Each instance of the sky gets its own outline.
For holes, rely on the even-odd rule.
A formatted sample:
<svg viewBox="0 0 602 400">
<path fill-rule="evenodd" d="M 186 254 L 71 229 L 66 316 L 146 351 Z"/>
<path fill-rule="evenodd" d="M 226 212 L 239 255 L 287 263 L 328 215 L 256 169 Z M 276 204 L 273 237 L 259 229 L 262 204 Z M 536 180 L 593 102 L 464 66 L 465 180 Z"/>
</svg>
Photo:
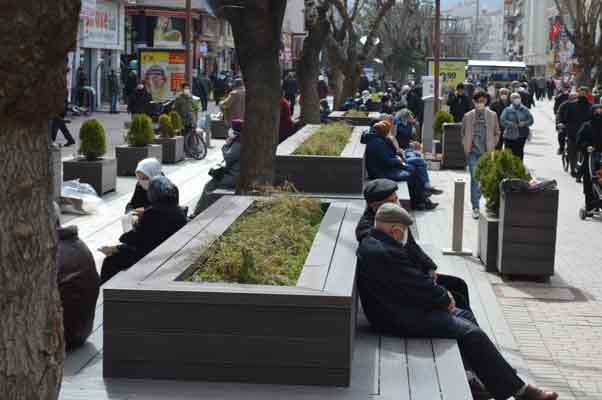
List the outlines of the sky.
<svg viewBox="0 0 602 400">
<path fill-rule="evenodd" d="M 481 6 L 491 10 L 500 9 L 504 8 L 503 7 L 503 0 L 480 0 Z M 441 5 L 442 9 L 446 9 L 457 4 L 462 2 L 464 0 L 441 0 Z"/>
</svg>

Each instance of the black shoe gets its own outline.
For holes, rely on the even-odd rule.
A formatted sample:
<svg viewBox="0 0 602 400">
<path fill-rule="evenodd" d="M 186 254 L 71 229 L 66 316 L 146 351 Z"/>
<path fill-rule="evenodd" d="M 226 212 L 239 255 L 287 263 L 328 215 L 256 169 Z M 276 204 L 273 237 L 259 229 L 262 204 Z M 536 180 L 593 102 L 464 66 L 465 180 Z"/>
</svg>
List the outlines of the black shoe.
<svg viewBox="0 0 602 400">
<path fill-rule="evenodd" d="M 75 144 L 75 141 L 70 141 L 66 143 L 63 147 L 69 147 Z"/>
<path fill-rule="evenodd" d="M 423 211 L 432 210 L 436 208 L 439 204 L 426 199 L 425 202 L 419 204 L 414 208 L 418 211 Z"/>
<path fill-rule="evenodd" d="M 443 190 L 442 190 L 432 187 L 425 189 L 425 192 L 431 195 L 439 195 L 443 194 Z"/>
<path fill-rule="evenodd" d="M 562 148 L 558 148 L 557 153 L 557 155 L 562 155 L 564 151 L 564 149 Z"/>
<path fill-rule="evenodd" d="M 474 400 L 489 400 L 494 398 L 487 390 L 479 380 L 475 378 L 469 380 L 469 384 L 471 392 L 473 396 Z"/>
</svg>

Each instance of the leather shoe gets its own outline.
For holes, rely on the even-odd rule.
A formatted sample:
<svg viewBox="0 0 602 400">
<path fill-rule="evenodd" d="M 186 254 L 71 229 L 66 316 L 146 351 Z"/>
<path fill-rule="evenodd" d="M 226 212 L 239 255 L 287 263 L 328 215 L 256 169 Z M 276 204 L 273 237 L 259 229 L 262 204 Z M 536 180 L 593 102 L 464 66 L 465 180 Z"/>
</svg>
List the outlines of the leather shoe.
<svg viewBox="0 0 602 400">
<path fill-rule="evenodd" d="M 518 400 L 558 400 L 558 394 L 554 392 L 546 392 L 536 387 L 529 384 L 522 395 L 514 397 Z"/>
<path fill-rule="evenodd" d="M 434 195 L 439 195 L 443 194 L 443 190 L 438 189 L 434 187 L 429 187 L 431 188 L 426 188 L 425 191 L 426 193 Z"/>
</svg>

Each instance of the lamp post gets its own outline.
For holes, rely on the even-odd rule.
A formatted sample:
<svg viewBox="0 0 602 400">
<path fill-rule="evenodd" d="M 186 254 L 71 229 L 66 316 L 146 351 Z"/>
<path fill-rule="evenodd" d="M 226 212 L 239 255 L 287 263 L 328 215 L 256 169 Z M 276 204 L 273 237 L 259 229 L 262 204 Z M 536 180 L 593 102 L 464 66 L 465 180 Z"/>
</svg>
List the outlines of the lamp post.
<svg viewBox="0 0 602 400">
<path fill-rule="evenodd" d="M 188 84 L 192 85 L 192 11 L 191 0 L 186 0 L 186 32 L 185 37 L 186 43 L 185 50 L 186 48 L 185 67 L 185 80 Z"/>
<path fill-rule="evenodd" d="M 434 59 L 434 105 L 433 110 L 435 115 L 440 109 L 439 87 L 440 63 L 440 19 L 441 15 L 440 4 L 440 0 L 435 0 L 435 16 L 434 39 L 434 47 L 433 45 Z M 433 119 L 434 121 L 434 114 Z"/>
</svg>

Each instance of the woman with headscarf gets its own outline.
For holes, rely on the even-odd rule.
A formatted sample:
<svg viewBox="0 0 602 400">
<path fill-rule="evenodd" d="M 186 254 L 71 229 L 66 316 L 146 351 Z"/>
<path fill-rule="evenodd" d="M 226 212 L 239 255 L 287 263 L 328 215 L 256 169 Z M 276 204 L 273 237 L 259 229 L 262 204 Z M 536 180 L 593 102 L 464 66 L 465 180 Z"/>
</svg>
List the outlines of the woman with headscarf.
<svg viewBox="0 0 602 400">
<path fill-rule="evenodd" d="M 598 104 L 592 106 L 592 120 L 584 123 L 578 133 L 577 138 L 577 145 L 584 157 L 583 166 L 583 189 L 585 197 L 585 209 L 588 214 L 592 212 L 596 207 L 592 178 L 597 178 L 591 176 L 589 168 L 590 157 L 594 158 L 600 165 L 600 155 L 602 152 L 602 105 Z"/>
<path fill-rule="evenodd" d="M 136 175 L 137 181 L 134 193 L 130 201 L 126 206 L 125 213 L 134 212 L 141 216 L 144 211 L 144 209 L 150 205 L 148 197 L 148 191 L 150 180 L 156 176 L 162 175 L 161 164 L 156 158 L 148 158 L 139 162 L 136 169 Z"/>
<path fill-rule="evenodd" d="M 179 206 L 179 194 L 178 189 L 166 176 L 156 176 L 150 180 L 148 190 L 148 197 L 150 205 L 141 217 L 139 221 L 131 231 L 125 233 L 119 238 L 120 244 L 116 246 L 106 246 L 99 249 L 106 257 L 101 268 L 101 285 L 121 271 L 129 268 L 143 258 L 185 225 L 187 221 L 185 213 Z"/>
</svg>

